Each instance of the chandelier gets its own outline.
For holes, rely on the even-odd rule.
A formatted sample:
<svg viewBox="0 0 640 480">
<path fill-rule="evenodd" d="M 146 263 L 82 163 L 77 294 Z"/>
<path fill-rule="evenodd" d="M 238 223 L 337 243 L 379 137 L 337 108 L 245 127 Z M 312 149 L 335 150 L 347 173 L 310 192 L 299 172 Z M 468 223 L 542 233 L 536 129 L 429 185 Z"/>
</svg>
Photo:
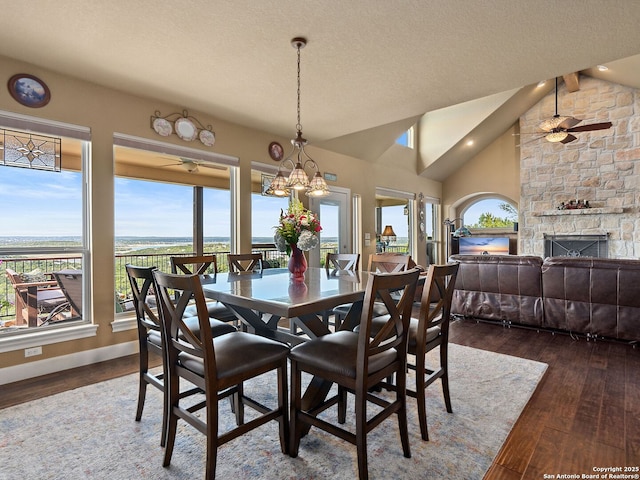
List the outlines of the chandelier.
<svg viewBox="0 0 640 480">
<path fill-rule="evenodd" d="M 277 196 L 288 196 L 292 190 L 305 190 L 308 196 L 322 196 L 329 193 L 327 185 L 315 161 L 305 152 L 305 146 L 308 142 L 302 135 L 300 100 L 300 51 L 307 43 L 305 38 L 297 37 L 290 42 L 297 51 L 297 112 L 296 137 L 291 140 L 292 150 L 285 159 L 281 161 L 276 175 L 267 189 L 265 193 Z M 292 169 L 286 178 L 282 169 Z M 306 174 L 308 169 L 312 175 Z"/>
</svg>

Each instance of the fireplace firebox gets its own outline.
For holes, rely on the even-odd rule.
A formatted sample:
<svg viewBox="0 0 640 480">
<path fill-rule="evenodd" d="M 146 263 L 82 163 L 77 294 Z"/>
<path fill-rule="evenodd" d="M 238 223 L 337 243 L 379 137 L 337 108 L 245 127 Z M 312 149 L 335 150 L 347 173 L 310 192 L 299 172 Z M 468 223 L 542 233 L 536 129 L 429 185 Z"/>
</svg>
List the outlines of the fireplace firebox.
<svg viewBox="0 0 640 480">
<path fill-rule="evenodd" d="M 587 257 L 608 258 L 608 242 L 609 234 L 599 235 L 550 235 L 544 234 L 544 247 L 545 257 L 556 257 L 560 256 L 577 257 Z"/>
</svg>

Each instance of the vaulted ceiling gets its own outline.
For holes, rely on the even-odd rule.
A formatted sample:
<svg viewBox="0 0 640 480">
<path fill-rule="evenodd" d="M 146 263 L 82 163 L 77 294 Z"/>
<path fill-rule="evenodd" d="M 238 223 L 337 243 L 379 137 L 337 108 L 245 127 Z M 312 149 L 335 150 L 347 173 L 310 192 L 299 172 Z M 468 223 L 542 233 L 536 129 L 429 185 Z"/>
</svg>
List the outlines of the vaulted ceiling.
<svg viewBox="0 0 640 480">
<path fill-rule="evenodd" d="M 12 0 L 0 0 L 0 54 L 113 88 L 148 97 L 165 99 L 191 110 L 197 110 L 228 121 L 289 137 L 295 134 L 296 102 L 296 54 L 289 41 L 296 36 L 306 36 L 309 44 L 302 51 L 302 123 L 306 138 L 321 147 L 374 161 L 409 127 L 421 118 L 429 127 L 430 155 L 418 173 L 441 181 L 460 163 L 508 129 L 526 109 L 550 90 L 534 88 L 539 81 L 579 71 L 640 89 L 640 28 L 640 1 L 622 0 L 612 3 L 599 0 L 490 0 L 479 2 L 456 0 L 351 1 L 253 0 L 216 1 L 116 0 L 105 2 L 78 0 L 31 0 L 18 9 Z M 475 138 L 474 148 L 459 152 L 460 143 L 471 133 Z M 592 67 L 606 63 L 611 69 L 601 74 Z"/>
</svg>

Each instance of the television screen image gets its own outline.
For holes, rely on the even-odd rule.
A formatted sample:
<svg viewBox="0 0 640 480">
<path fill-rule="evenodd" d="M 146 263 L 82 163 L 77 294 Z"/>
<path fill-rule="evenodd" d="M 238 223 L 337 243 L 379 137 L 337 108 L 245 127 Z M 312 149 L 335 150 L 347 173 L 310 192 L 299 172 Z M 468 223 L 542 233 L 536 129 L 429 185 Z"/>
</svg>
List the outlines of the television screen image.
<svg viewBox="0 0 640 480">
<path fill-rule="evenodd" d="M 505 237 L 459 237 L 459 254 L 472 255 L 509 255 L 509 238 Z"/>
</svg>

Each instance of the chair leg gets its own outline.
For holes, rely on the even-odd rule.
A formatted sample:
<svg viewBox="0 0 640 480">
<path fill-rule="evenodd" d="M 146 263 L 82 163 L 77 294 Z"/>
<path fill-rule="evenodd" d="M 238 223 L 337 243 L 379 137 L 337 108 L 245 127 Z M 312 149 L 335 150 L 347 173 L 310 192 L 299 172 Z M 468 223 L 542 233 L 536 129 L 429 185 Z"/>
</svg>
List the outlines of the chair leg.
<svg viewBox="0 0 640 480">
<path fill-rule="evenodd" d="M 356 445 L 358 462 L 359 480 L 368 480 L 367 444 L 366 415 L 366 401 L 367 390 L 361 385 L 356 388 L 355 403 L 356 431 Z"/>
<path fill-rule="evenodd" d="M 289 450 L 289 413 L 287 403 L 288 388 L 287 371 L 287 360 L 285 359 L 281 367 L 279 367 L 277 371 L 278 379 L 278 406 L 282 414 L 279 420 L 279 432 L 281 448 L 282 453 L 288 454 Z"/>
<path fill-rule="evenodd" d="M 347 391 L 343 386 L 338 386 L 338 423 L 343 424 L 346 422 L 347 398 Z"/>
<path fill-rule="evenodd" d="M 215 479 L 218 441 L 218 409 L 217 392 L 207 393 L 207 409 L 206 447 L 206 469 L 205 478 L 211 480 Z"/>
<path fill-rule="evenodd" d="M 139 387 L 137 408 L 135 420 L 140 421 L 142 416 L 146 395 L 146 388 L 148 383 L 145 378 L 145 374 L 147 374 L 148 370 L 148 352 L 146 348 L 142 347 L 139 354 Z"/>
<path fill-rule="evenodd" d="M 165 390 L 170 388 L 169 399 L 169 412 L 165 444 L 165 453 L 163 463 L 163 467 L 166 467 L 170 465 L 177 429 L 178 416 L 173 411 L 173 405 L 178 406 L 179 397 L 177 387 L 167 385 L 167 381 L 165 378 Z"/>
<path fill-rule="evenodd" d="M 396 381 L 397 385 L 396 394 L 396 399 L 400 404 L 400 408 L 397 413 L 399 430 L 403 452 L 405 458 L 411 458 L 409 439 L 408 433 L 407 410 L 406 379 L 406 368 L 401 371 L 396 373 Z"/>
<path fill-rule="evenodd" d="M 289 454 L 293 458 L 297 457 L 302 431 L 302 426 L 298 420 L 297 412 L 301 409 L 301 373 L 297 367 L 297 362 L 291 360 L 291 391 L 290 406 L 289 427 L 290 431 Z"/>
<path fill-rule="evenodd" d="M 416 382 L 416 399 L 417 403 L 420 428 L 422 440 L 429 441 L 427 423 L 426 402 L 425 367 L 425 357 L 424 353 L 418 352 L 416 356 L 416 368 L 415 372 Z"/>
<path fill-rule="evenodd" d="M 236 418 L 236 422 L 237 426 L 244 424 L 244 407 L 243 396 L 244 394 L 243 383 L 237 384 L 237 392 L 233 394 L 230 398 L 232 404 L 232 408 L 235 414 Z"/>
<path fill-rule="evenodd" d="M 441 379 L 443 393 L 446 409 L 448 413 L 452 413 L 452 408 L 451 404 L 449 387 L 448 376 L 448 344 L 449 343 L 445 342 L 440 345 L 440 365 L 443 372 Z"/>
</svg>

